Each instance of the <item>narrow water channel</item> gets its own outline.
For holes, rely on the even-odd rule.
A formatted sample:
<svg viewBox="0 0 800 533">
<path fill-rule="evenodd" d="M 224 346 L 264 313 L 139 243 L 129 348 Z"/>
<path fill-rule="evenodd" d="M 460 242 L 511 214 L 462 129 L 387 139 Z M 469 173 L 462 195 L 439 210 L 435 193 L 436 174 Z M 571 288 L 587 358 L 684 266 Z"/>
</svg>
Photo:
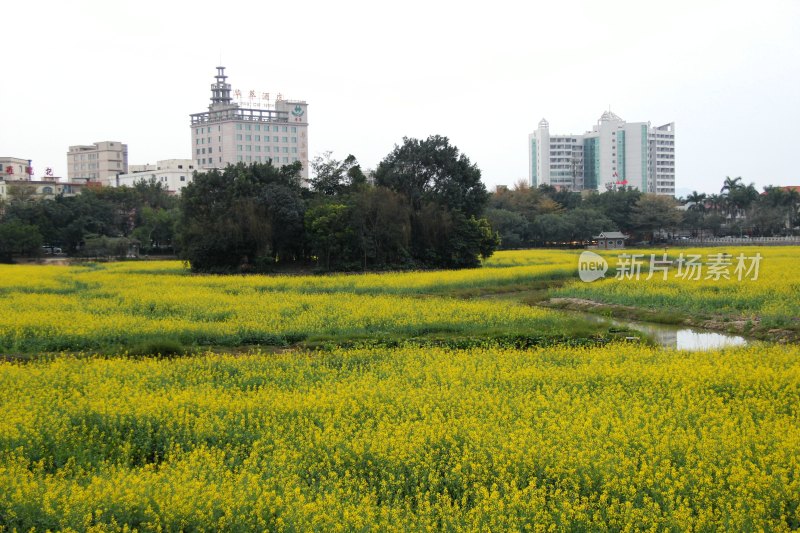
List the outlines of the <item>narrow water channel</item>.
<svg viewBox="0 0 800 533">
<path fill-rule="evenodd" d="M 599 323 L 606 323 L 610 326 L 617 326 L 626 327 L 646 334 L 663 347 L 690 351 L 709 350 L 727 347 L 747 345 L 748 341 L 743 337 L 735 335 L 679 326 L 608 318 L 588 313 L 575 312 L 588 320 Z"/>
</svg>

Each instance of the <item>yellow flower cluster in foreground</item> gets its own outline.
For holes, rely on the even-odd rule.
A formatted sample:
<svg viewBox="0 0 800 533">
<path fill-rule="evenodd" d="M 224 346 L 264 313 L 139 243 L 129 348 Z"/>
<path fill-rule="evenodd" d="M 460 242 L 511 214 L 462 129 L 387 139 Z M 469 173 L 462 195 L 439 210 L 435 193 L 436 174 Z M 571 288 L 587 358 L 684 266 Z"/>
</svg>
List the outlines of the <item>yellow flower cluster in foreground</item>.
<svg viewBox="0 0 800 533">
<path fill-rule="evenodd" d="M 65 357 L 26 364 L 0 363 L 0 525 L 8 530 L 107 529 L 173 530 L 214 529 L 299 531 L 410 530 L 606 530 L 787 531 L 800 526 L 800 347 L 759 346 L 721 351 L 685 353 L 627 345 L 610 345 L 601 348 L 491 349 L 384 348 L 239 356 L 200 355 L 172 360 Z"/>
</svg>

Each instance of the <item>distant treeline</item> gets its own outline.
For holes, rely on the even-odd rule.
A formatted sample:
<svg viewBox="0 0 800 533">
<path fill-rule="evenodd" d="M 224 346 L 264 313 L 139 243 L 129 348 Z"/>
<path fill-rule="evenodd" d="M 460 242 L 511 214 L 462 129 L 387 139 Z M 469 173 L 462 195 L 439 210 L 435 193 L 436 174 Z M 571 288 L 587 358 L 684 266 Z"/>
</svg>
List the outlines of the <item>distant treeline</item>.
<svg viewBox="0 0 800 533">
<path fill-rule="evenodd" d="M 41 202 L 24 182 L 8 186 L 10 200 L 0 204 L 0 261 L 9 262 L 16 256 L 34 256 L 57 252 L 72 256 L 101 257 L 143 254 L 177 254 L 199 272 L 268 272 L 311 267 L 321 271 L 358 271 L 392 269 L 473 267 L 498 248 L 581 245 L 602 231 L 622 231 L 632 236 L 631 242 L 653 242 L 669 234 L 774 236 L 797 233 L 800 193 L 790 188 L 766 187 L 762 194 L 738 178 L 726 178 L 720 193 L 708 196 L 696 192 L 684 199 L 646 194 L 625 187 L 601 193 L 576 193 L 543 186 L 532 188 L 523 183 L 488 194 L 482 182 L 480 170 L 444 137 L 432 136 L 425 140 L 407 139 L 384 158 L 368 179 L 353 155 L 338 161 L 328 153 L 313 160 L 310 184 L 302 184 L 300 163 L 279 167 L 270 164 L 231 165 L 222 170 L 196 174 L 180 197 L 170 195 L 157 180 L 143 181 L 130 188 L 89 188 L 79 195 Z"/>
<path fill-rule="evenodd" d="M 521 181 L 512 189 L 499 188 L 490 198 L 485 214 L 493 229 L 500 234 L 503 248 L 524 248 L 546 246 L 580 245 L 603 231 L 621 231 L 632 236 L 632 242 L 650 242 L 680 233 L 695 236 L 714 236 L 731 235 L 770 236 L 796 234 L 800 220 L 800 193 L 792 188 L 768 186 L 760 194 L 752 184 L 744 185 L 741 178 L 726 178 L 719 194 L 708 195 L 695 192 L 685 198 L 648 194 L 626 187 L 601 193 L 589 192 L 582 193 L 559 190 L 547 185 L 531 188 Z"/>
<path fill-rule="evenodd" d="M 4 210 L 0 231 L 0 259 L 10 260 L 13 254 L 39 254 L 43 245 L 56 246 L 73 255 L 121 255 L 134 244 L 144 253 L 174 250 L 198 272 L 268 272 L 294 265 L 311 265 L 323 271 L 343 271 L 410 268 L 460 268 L 477 266 L 497 248 L 500 240 L 482 215 L 489 198 L 478 168 L 444 137 L 432 136 L 425 140 L 405 139 L 378 166 L 371 184 L 352 155 L 340 162 L 327 154 L 314 160 L 310 187 L 302 186 L 300 163 L 279 167 L 270 164 L 230 165 L 224 169 L 196 174 L 179 198 L 170 197 L 157 181 L 137 183 L 134 188 L 90 189 L 80 196 L 39 203 L 19 189 Z"/>
</svg>

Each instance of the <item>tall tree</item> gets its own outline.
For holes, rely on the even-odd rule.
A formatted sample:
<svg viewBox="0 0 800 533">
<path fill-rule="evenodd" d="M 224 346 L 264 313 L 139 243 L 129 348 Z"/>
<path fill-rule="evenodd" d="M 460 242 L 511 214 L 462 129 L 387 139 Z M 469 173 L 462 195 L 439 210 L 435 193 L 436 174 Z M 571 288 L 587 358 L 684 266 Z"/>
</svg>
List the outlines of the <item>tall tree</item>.
<svg viewBox="0 0 800 533">
<path fill-rule="evenodd" d="M 488 194 L 481 180 L 480 170 L 445 137 L 434 134 L 423 141 L 405 137 L 402 146 L 397 146 L 378 166 L 375 173 L 376 184 L 404 194 L 415 211 L 419 211 L 426 202 L 432 202 L 452 210 L 461 212 L 467 216 L 480 216 L 488 200 Z"/>
<path fill-rule="evenodd" d="M 304 204 L 301 199 L 302 191 L 300 184 L 300 162 L 277 168 L 270 163 L 229 166 L 222 171 L 215 170 L 196 174 L 192 183 L 183 189 L 181 200 L 180 238 L 183 258 L 188 259 L 194 271 L 266 271 L 287 256 L 293 257 L 302 246 Z"/>
<path fill-rule="evenodd" d="M 693 204 L 688 208 L 691 210 L 698 211 L 702 212 L 705 211 L 705 203 L 707 196 L 705 193 L 699 193 L 696 191 L 694 191 L 686 197 L 687 202 Z"/>
<path fill-rule="evenodd" d="M 423 141 L 405 138 L 403 145 L 397 146 L 378 166 L 375 173 L 376 184 L 392 190 L 404 196 L 408 203 L 411 215 L 411 256 L 422 265 L 453 268 L 478 266 L 480 255 L 488 256 L 499 242 L 499 237 L 490 231 L 487 236 L 488 223 L 479 219 L 488 200 L 488 194 L 481 180 L 480 170 L 445 137 L 434 135 Z"/>
<path fill-rule="evenodd" d="M 332 158 L 332 152 L 328 151 L 312 160 L 311 165 L 312 172 L 311 187 L 315 192 L 329 196 L 339 195 L 354 191 L 366 185 L 366 178 L 355 156 L 349 155 L 343 162 Z"/>
<path fill-rule="evenodd" d="M 634 207 L 633 219 L 636 229 L 653 235 L 656 231 L 673 228 L 679 224 L 682 218 L 682 212 L 677 209 L 677 203 L 673 197 L 651 194 L 643 194 Z"/>
</svg>

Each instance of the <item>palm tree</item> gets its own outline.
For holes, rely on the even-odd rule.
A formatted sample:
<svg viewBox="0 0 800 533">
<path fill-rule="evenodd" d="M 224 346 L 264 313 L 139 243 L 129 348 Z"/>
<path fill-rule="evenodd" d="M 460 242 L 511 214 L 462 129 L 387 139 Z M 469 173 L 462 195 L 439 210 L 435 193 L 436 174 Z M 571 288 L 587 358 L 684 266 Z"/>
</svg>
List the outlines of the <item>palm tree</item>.
<svg viewBox="0 0 800 533">
<path fill-rule="evenodd" d="M 716 194 L 712 194 L 707 196 L 707 200 L 712 210 L 716 211 L 721 210 L 724 205 L 725 201 L 725 197 L 721 195 Z"/>
<path fill-rule="evenodd" d="M 759 194 L 753 183 L 746 186 L 742 185 L 729 190 L 726 196 L 730 213 L 734 218 L 738 218 L 744 214 L 753 204 L 759 198 Z"/>
<path fill-rule="evenodd" d="M 702 212 L 705 211 L 705 201 L 708 196 L 704 193 L 698 193 L 697 191 L 693 191 L 692 193 L 687 196 L 686 201 L 693 204 L 688 208 L 691 210 L 698 210 Z"/>
<path fill-rule="evenodd" d="M 720 192 L 722 194 L 729 193 L 737 189 L 745 187 L 743 186 L 741 177 L 734 178 L 726 177 Z"/>
</svg>

